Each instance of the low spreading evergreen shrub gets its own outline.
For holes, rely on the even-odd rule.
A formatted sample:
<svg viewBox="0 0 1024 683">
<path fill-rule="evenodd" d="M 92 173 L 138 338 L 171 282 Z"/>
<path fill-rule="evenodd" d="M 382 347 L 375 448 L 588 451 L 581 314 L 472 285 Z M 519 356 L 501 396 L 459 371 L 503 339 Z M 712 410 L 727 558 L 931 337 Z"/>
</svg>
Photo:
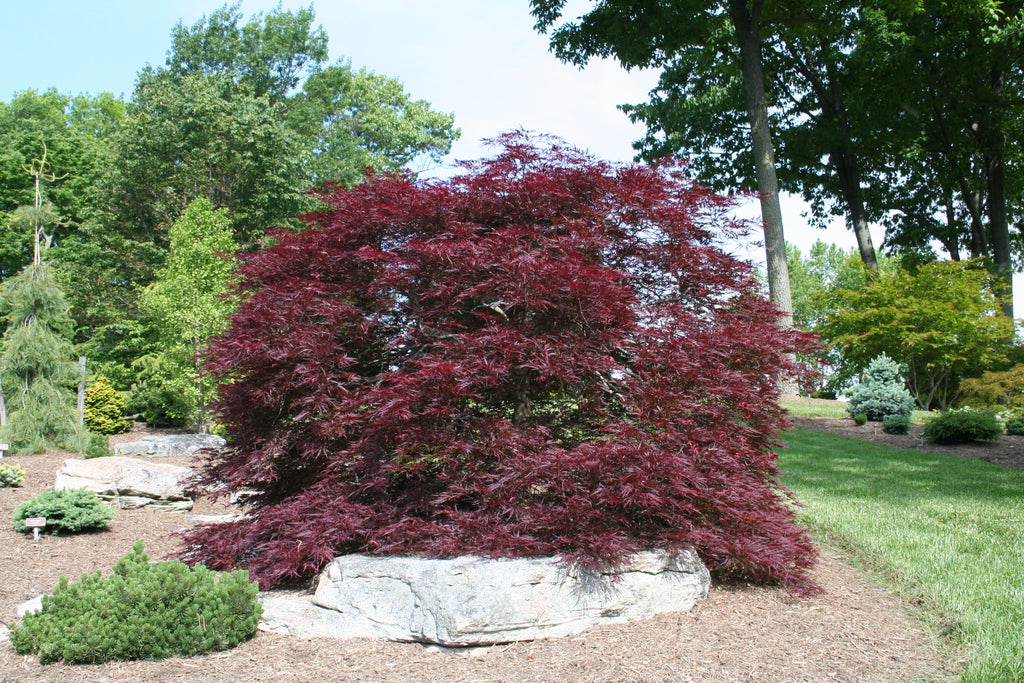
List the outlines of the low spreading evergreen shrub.
<svg viewBox="0 0 1024 683">
<path fill-rule="evenodd" d="M 54 535 L 106 529 L 114 515 L 114 509 L 102 501 L 94 492 L 83 489 L 45 491 L 22 503 L 17 507 L 13 516 L 14 530 L 25 533 L 32 531 L 24 523 L 27 518 L 41 517 L 46 519 L 45 533 Z"/>
<path fill-rule="evenodd" d="M 25 479 L 25 473 L 23 468 L 19 465 L 12 465 L 2 464 L 0 467 L 0 487 L 13 487 L 18 485 Z"/>
<path fill-rule="evenodd" d="M 913 397 L 905 387 L 900 376 L 900 365 L 883 354 L 872 360 L 865 370 L 863 381 L 852 389 L 847 409 L 851 415 L 865 414 L 870 421 L 883 421 L 887 415 L 901 415 L 909 418 L 912 413 L 914 405 Z"/>
<path fill-rule="evenodd" d="M 190 656 L 232 648 L 255 635 L 262 608 L 256 597 L 258 589 L 244 570 L 218 575 L 201 564 L 191 568 L 177 560 L 149 564 L 141 542 L 135 542 L 132 552 L 118 560 L 110 577 L 103 578 L 98 571 L 92 575 L 83 575 L 80 582 L 70 583 L 63 577 L 51 596 L 44 596 L 42 610 L 25 616 L 23 623 L 11 631 L 11 643 L 19 654 L 39 653 L 41 662 L 98 663 L 115 660 L 158 659 L 173 656 Z"/>
<path fill-rule="evenodd" d="M 889 434 L 900 435 L 909 433 L 910 429 L 910 419 L 902 415 L 889 415 L 884 418 L 883 423 L 883 431 Z"/>
<path fill-rule="evenodd" d="M 868 416 L 863 413 L 853 414 L 853 420 L 858 426 L 862 426 L 866 424 L 868 420 Z"/>
<path fill-rule="evenodd" d="M 98 376 L 85 392 L 84 420 L 86 428 L 95 434 L 108 435 L 125 433 L 131 429 L 132 423 L 122 417 L 126 414 L 126 404 L 117 391 L 104 376 Z"/>
<path fill-rule="evenodd" d="M 1005 428 L 1006 434 L 1019 436 L 1024 435 L 1024 415 L 1017 415 L 1009 418 L 1006 422 Z"/>
<path fill-rule="evenodd" d="M 933 418 L 925 424 L 924 435 L 930 441 L 938 443 L 964 443 L 974 441 L 997 441 L 1004 430 L 993 413 L 986 411 L 969 408 L 961 408 L 944 412 Z"/>
</svg>

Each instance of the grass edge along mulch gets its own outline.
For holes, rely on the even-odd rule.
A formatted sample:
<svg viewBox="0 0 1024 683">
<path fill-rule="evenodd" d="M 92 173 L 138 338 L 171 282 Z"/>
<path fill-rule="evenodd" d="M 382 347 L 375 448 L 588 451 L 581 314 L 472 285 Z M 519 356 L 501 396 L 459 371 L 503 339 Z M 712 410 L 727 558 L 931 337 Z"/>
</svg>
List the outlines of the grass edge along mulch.
<svg viewBox="0 0 1024 683">
<path fill-rule="evenodd" d="M 1024 681 L 1024 536 L 1024 471 L 945 455 L 900 449 L 813 431 L 793 429 L 781 435 L 786 447 L 779 451 L 783 485 L 792 490 L 800 504 L 798 519 L 820 542 L 840 548 L 888 589 L 919 607 L 924 619 L 967 653 L 961 683 Z"/>
</svg>

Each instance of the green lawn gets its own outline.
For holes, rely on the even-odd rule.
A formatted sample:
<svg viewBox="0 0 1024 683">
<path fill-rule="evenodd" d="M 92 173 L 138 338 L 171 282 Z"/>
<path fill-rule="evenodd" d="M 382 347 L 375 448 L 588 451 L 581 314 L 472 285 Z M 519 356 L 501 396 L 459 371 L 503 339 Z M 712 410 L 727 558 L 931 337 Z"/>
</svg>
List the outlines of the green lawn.
<svg viewBox="0 0 1024 683">
<path fill-rule="evenodd" d="M 964 683 L 1024 681 L 1024 472 L 979 461 L 882 446 L 823 433 L 794 429 L 782 435 L 789 447 L 779 452 L 784 483 L 804 506 L 797 511 L 800 522 L 821 542 L 842 548 L 887 587 L 918 605 L 931 623 L 970 653 L 961 678 Z"/>
<path fill-rule="evenodd" d="M 790 415 L 808 417 L 823 417 L 842 418 L 849 417 L 846 404 L 840 401 L 818 402 L 810 403 L 783 399 L 778 402 Z M 914 410 L 911 416 L 912 422 L 923 423 L 935 414 L 920 410 Z"/>
</svg>

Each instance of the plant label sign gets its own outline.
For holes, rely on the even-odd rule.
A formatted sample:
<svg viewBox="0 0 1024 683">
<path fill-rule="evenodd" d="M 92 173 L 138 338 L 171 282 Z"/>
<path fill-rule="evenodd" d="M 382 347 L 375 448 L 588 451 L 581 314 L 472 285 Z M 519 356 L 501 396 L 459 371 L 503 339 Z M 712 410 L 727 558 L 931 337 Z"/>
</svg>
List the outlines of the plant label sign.
<svg viewBox="0 0 1024 683">
<path fill-rule="evenodd" d="M 31 518 L 26 518 L 24 522 L 26 527 L 33 529 L 33 537 L 36 542 L 39 538 L 40 528 L 46 527 L 46 519 L 41 517 L 35 517 Z"/>
</svg>

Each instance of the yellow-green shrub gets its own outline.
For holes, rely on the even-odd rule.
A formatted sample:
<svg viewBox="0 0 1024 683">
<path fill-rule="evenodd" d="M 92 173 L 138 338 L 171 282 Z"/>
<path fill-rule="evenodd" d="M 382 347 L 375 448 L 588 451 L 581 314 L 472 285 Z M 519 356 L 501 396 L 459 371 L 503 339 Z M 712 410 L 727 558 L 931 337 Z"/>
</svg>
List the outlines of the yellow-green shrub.
<svg viewBox="0 0 1024 683">
<path fill-rule="evenodd" d="M 1019 364 L 1008 370 L 999 372 L 985 372 L 981 377 L 965 379 L 960 383 L 960 395 L 957 403 L 962 406 L 970 406 L 978 408 L 1024 408 L 1024 364 Z"/>
<path fill-rule="evenodd" d="M 125 402 L 116 390 L 104 376 L 99 376 L 85 389 L 85 399 L 84 422 L 90 432 L 107 435 L 124 433 L 130 430 L 132 425 L 128 420 L 123 419 L 126 409 Z"/>
</svg>

